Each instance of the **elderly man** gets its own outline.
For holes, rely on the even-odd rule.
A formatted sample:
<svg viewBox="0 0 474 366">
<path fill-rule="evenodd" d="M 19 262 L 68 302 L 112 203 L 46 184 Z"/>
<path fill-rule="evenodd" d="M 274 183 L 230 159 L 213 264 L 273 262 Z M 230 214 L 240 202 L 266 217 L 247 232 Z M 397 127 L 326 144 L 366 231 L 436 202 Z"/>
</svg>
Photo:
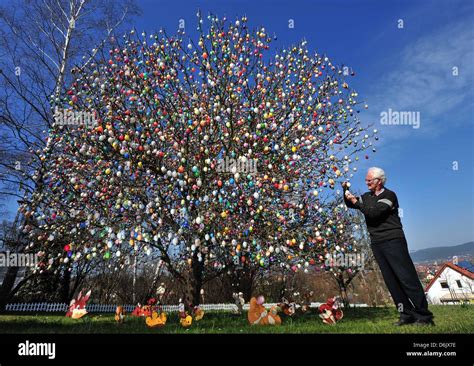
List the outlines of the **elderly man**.
<svg viewBox="0 0 474 366">
<path fill-rule="evenodd" d="M 396 194 L 392 191 L 384 187 L 386 180 L 385 174 L 382 169 L 374 167 L 369 169 L 365 181 L 370 191 L 357 198 L 348 191 L 348 184 L 343 184 L 345 204 L 350 208 L 357 209 L 364 214 L 371 241 L 371 247 L 388 289 L 394 301 L 400 316 L 399 321 L 394 325 L 404 325 L 414 323 L 421 325 L 434 325 L 433 314 L 429 311 L 426 298 L 413 263 L 409 255 L 407 244 L 398 213 L 398 202 Z"/>
</svg>

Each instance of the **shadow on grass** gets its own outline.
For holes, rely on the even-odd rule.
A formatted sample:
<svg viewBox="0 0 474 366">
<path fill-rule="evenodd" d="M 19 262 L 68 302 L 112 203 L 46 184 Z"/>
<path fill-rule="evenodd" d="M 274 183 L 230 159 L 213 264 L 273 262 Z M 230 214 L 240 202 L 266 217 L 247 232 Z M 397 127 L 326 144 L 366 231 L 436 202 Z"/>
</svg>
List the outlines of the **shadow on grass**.
<svg viewBox="0 0 474 366">
<path fill-rule="evenodd" d="M 378 308 L 370 307 L 363 308 L 361 307 L 353 307 L 349 308 L 343 309 L 345 319 L 349 318 L 352 320 L 358 320 L 362 319 L 365 320 L 369 320 L 375 317 L 378 319 L 382 318 L 387 319 L 397 319 L 397 313 L 395 307 L 376 307 Z"/>
</svg>

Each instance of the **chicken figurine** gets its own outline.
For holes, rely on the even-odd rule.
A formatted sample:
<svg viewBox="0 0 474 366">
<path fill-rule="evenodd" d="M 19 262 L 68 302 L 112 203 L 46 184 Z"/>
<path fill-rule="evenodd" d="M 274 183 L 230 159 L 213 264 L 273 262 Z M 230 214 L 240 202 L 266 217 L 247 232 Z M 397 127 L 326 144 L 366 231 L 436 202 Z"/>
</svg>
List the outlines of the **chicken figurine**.
<svg viewBox="0 0 474 366">
<path fill-rule="evenodd" d="M 204 310 L 199 306 L 195 306 L 193 310 L 194 318 L 195 321 L 198 321 L 202 319 L 204 315 Z"/>
<path fill-rule="evenodd" d="M 191 315 L 189 315 L 186 313 L 185 317 L 180 317 L 180 324 L 185 328 L 191 327 L 193 319 Z"/>
<path fill-rule="evenodd" d="M 166 312 L 162 312 L 158 313 L 157 311 L 153 311 L 151 315 L 146 317 L 146 325 L 151 328 L 158 327 L 162 327 L 166 324 L 167 318 Z"/>
<path fill-rule="evenodd" d="M 182 298 L 179 299 L 178 310 L 178 316 L 180 323 L 184 328 L 188 328 L 192 325 L 193 317 L 186 311 L 186 307 L 184 302 Z M 192 310 L 197 311 L 197 307 Z M 202 312 L 202 317 L 204 314 L 204 312 Z"/>
</svg>

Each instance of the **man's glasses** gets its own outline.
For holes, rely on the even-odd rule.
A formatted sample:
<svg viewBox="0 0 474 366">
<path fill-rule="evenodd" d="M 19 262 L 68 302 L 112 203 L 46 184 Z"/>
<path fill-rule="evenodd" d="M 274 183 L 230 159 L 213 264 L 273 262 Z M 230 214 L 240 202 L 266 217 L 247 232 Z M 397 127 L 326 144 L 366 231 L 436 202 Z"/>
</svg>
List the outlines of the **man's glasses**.
<svg viewBox="0 0 474 366">
<path fill-rule="evenodd" d="M 378 178 L 373 178 L 375 179 L 367 180 L 366 178 L 365 182 L 368 183 L 372 183 L 374 181 L 380 179 Z"/>
</svg>

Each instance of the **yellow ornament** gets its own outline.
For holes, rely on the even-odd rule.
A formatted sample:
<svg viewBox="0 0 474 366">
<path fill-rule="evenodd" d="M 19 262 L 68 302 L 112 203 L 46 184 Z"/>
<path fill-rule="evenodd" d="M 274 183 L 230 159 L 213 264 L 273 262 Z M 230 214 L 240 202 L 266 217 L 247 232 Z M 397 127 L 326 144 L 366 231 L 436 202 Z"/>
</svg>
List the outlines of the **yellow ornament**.
<svg viewBox="0 0 474 366">
<path fill-rule="evenodd" d="M 180 322 L 183 327 L 187 328 L 191 326 L 193 318 L 189 315 L 185 315 L 187 316 L 185 318 L 181 318 Z"/>
</svg>

